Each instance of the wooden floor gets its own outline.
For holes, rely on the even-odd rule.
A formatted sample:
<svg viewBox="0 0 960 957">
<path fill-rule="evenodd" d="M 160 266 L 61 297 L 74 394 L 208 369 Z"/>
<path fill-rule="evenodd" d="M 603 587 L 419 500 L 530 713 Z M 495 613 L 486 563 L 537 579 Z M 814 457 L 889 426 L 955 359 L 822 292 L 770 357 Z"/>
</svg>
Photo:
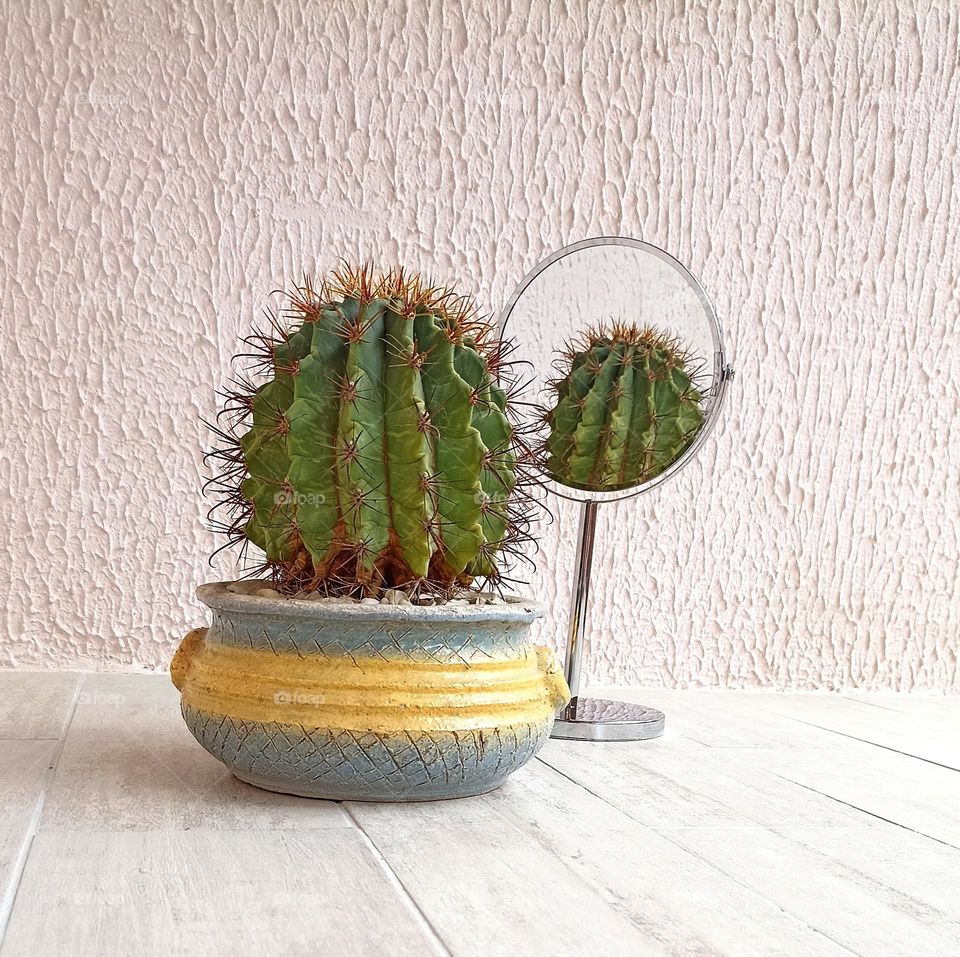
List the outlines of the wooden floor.
<svg viewBox="0 0 960 957">
<path fill-rule="evenodd" d="M 669 732 L 657 742 L 607 745 L 553 741 L 499 792 L 465 801 L 403 806 L 326 803 L 276 795 L 236 782 L 193 741 L 179 717 L 176 692 L 164 677 L 0 673 L 0 955 L 335 955 L 638 955 L 777 954 L 952 955 L 960 953 L 960 698 L 653 691 L 621 695 L 666 709 Z"/>
</svg>

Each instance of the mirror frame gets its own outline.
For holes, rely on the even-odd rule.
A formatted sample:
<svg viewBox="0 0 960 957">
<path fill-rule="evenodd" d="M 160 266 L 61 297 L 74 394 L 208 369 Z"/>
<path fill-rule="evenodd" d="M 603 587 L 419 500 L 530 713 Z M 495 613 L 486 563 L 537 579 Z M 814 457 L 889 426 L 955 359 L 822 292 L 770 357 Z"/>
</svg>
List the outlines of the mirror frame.
<svg viewBox="0 0 960 957">
<path fill-rule="evenodd" d="M 714 428 L 730 381 L 734 376 L 734 371 L 725 354 L 721 322 L 713 305 L 700 283 L 681 262 L 661 248 L 638 239 L 619 236 L 601 236 L 586 239 L 564 246 L 536 265 L 522 280 L 509 299 L 498 320 L 498 329 L 501 340 L 505 335 L 513 310 L 529 286 L 556 262 L 588 248 L 613 245 L 634 248 L 665 262 L 677 271 L 695 293 L 704 308 L 713 343 L 713 375 L 704 406 L 704 422 L 695 439 L 679 457 L 665 470 L 646 482 L 630 488 L 608 491 L 577 489 L 563 484 L 543 473 L 545 484 L 548 490 L 559 497 L 578 502 L 608 502 L 624 500 L 654 489 L 685 467 L 700 448 Z"/>
</svg>

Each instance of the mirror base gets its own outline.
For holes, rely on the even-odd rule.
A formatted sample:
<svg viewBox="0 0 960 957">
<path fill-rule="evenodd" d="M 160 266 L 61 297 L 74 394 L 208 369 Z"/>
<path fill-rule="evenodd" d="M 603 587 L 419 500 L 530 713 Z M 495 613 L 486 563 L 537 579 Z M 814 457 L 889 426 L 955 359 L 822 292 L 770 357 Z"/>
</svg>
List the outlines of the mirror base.
<svg viewBox="0 0 960 957">
<path fill-rule="evenodd" d="M 665 715 L 661 711 L 632 703 L 580 696 L 575 698 L 558 714 L 551 737 L 559 739 L 605 741 L 633 741 L 657 738 L 664 733 Z"/>
</svg>

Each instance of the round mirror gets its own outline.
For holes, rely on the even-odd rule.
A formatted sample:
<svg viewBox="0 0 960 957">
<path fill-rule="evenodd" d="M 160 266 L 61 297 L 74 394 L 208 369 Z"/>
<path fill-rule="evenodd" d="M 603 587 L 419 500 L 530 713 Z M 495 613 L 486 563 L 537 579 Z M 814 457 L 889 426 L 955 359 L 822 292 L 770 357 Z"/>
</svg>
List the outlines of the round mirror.
<svg viewBox="0 0 960 957">
<path fill-rule="evenodd" d="M 651 489 L 676 473 L 696 452 L 714 424 L 731 371 L 725 363 L 720 322 L 703 288 L 680 262 L 654 245 L 624 237 L 599 237 L 566 246 L 539 264 L 523 279 L 501 316 L 500 333 L 513 339 L 524 362 L 525 396 L 531 413 L 545 420 L 537 463 L 553 493 L 578 501 L 614 501 Z"/>
</svg>

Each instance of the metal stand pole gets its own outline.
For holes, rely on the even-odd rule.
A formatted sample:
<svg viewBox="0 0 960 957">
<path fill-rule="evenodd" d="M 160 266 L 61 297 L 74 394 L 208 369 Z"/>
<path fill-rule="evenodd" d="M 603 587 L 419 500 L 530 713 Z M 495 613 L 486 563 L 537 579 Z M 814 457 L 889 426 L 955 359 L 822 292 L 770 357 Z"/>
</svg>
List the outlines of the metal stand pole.
<svg viewBox="0 0 960 957">
<path fill-rule="evenodd" d="M 582 504 L 578 539 L 576 564 L 574 582 L 571 600 L 571 608 L 565 664 L 565 675 L 574 702 L 579 694 L 583 647 L 583 627 L 587 619 L 598 505 L 596 501 L 589 501 Z"/>
<path fill-rule="evenodd" d="M 585 740 L 638 740 L 654 738 L 664 734 L 665 715 L 660 711 L 630 703 L 579 696 L 585 627 L 587 620 L 598 505 L 595 500 L 582 503 L 565 666 L 565 674 L 572 696 L 571 701 L 557 717 L 552 734 L 554 738 Z"/>
</svg>

